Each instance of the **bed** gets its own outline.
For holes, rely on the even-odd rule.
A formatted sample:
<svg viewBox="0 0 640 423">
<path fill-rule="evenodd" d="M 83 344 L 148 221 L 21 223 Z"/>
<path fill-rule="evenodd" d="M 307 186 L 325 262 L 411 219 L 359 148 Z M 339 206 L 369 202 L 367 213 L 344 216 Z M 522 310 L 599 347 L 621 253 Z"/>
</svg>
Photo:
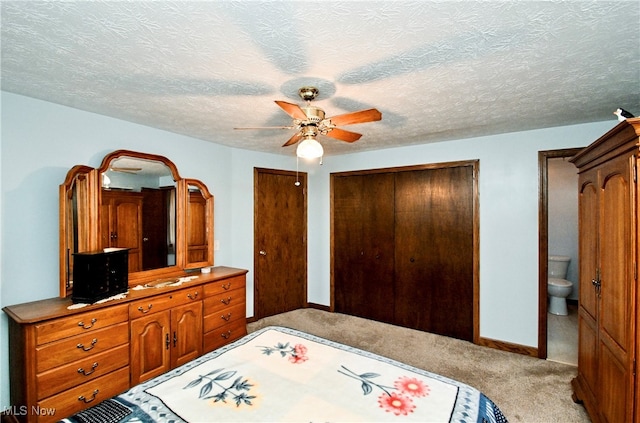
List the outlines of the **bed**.
<svg viewBox="0 0 640 423">
<path fill-rule="evenodd" d="M 63 420 L 68 423 L 87 422 L 97 423 L 154 422 L 277 422 L 295 421 L 316 422 L 381 422 L 385 421 L 456 422 L 507 422 L 506 418 L 495 404 L 477 389 L 451 379 L 384 357 L 289 328 L 271 326 L 259 330 L 167 373 L 138 385 L 119 395 Z"/>
</svg>

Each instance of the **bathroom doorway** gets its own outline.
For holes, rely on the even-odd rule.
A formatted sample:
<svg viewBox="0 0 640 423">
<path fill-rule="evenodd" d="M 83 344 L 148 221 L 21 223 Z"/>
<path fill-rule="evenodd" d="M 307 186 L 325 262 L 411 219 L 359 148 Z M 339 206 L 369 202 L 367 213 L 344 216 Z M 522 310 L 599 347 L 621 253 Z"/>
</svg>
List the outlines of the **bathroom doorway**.
<svg viewBox="0 0 640 423">
<path fill-rule="evenodd" d="M 539 175 L 540 179 L 539 204 L 539 316 L 538 357 L 577 365 L 577 302 L 578 296 L 577 261 L 577 220 L 578 202 L 577 197 L 578 187 L 577 168 L 568 160 L 581 150 L 580 148 L 545 151 L 539 152 Z M 569 316 L 556 316 L 548 313 L 547 285 L 548 259 L 550 254 L 571 256 L 571 261 L 567 279 L 573 282 L 573 290 L 568 299 Z"/>
</svg>

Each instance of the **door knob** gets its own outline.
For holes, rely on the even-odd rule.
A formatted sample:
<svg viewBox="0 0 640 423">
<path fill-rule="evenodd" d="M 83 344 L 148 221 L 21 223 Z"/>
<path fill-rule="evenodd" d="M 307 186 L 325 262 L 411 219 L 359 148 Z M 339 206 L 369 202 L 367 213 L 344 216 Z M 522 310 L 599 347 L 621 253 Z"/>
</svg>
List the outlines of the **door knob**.
<svg viewBox="0 0 640 423">
<path fill-rule="evenodd" d="M 262 250 L 260 250 L 259 253 L 261 255 L 266 256 L 266 251 Z"/>
</svg>

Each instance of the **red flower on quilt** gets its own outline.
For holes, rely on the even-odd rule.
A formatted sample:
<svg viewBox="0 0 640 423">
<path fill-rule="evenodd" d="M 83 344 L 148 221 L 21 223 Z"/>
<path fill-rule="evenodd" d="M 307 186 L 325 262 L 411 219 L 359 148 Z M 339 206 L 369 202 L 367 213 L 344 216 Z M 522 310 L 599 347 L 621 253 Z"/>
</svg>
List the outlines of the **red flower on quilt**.
<svg viewBox="0 0 640 423">
<path fill-rule="evenodd" d="M 388 412 L 393 412 L 396 416 L 403 415 L 408 415 L 408 413 L 412 413 L 416 407 L 412 400 L 408 397 L 400 393 L 394 393 L 382 393 L 378 398 L 379 406 Z"/>
<path fill-rule="evenodd" d="M 423 397 L 429 395 L 430 389 L 424 382 L 416 378 L 412 378 L 405 376 L 401 376 L 394 384 L 395 388 L 404 393 L 410 395 L 414 397 Z"/>
<path fill-rule="evenodd" d="M 338 372 L 344 375 L 357 380 L 361 382 L 361 388 L 365 396 L 371 394 L 375 387 L 383 391 L 378 398 L 379 407 L 388 412 L 393 412 L 396 416 L 407 415 L 413 412 L 416 407 L 411 397 L 423 397 L 429 395 L 430 389 L 428 385 L 418 378 L 406 376 L 400 376 L 394 383 L 393 387 L 376 383 L 372 380 L 382 375 L 374 372 L 368 372 L 357 374 L 346 367 L 342 365 Z"/>
<path fill-rule="evenodd" d="M 294 345 L 293 354 L 289 357 L 289 361 L 295 364 L 301 363 L 306 361 L 309 359 L 306 355 L 307 351 L 307 347 L 301 344 Z"/>
</svg>

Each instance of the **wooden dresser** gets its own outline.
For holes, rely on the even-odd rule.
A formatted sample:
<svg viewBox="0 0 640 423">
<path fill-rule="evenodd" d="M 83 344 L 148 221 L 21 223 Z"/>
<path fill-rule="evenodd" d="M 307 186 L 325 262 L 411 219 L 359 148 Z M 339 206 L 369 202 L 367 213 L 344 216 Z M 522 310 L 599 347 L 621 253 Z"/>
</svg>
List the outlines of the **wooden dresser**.
<svg viewBox="0 0 640 423">
<path fill-rule="evenodd" d="M 583 402 L 593 422 L 640 422 L 639 379 L 637 375 L 637 361 L 640 354 L 640 291 L 638 282 L 639 264 L 640 228 L 638 224 L 640 209 L 640 193 L 638 187 L 638 167 L 640 160 L 640 118 L 623 121 L 570 160 L 579 168 L 579 344 L 578 375 L 572 382 L 575 400 Z"/>
<path fill-rule="evenodd" d="M 22 422 L 43 422 L 56 421 L 126 390 L 131 386 L 167 371 L 246 334 L 246 270 L 226 267 L 216 267 L 208 274 L 197 274 L 197 278 L 175 287 L 168 286 L 129 291 L 127 298 L 71 310 L 67 309 L 72 303 L 70 299 L 56 298 L 4 307 L 3 311 L 9 316 L 9 334 L 10 386 L 12 413 Z"/>
</svg>

